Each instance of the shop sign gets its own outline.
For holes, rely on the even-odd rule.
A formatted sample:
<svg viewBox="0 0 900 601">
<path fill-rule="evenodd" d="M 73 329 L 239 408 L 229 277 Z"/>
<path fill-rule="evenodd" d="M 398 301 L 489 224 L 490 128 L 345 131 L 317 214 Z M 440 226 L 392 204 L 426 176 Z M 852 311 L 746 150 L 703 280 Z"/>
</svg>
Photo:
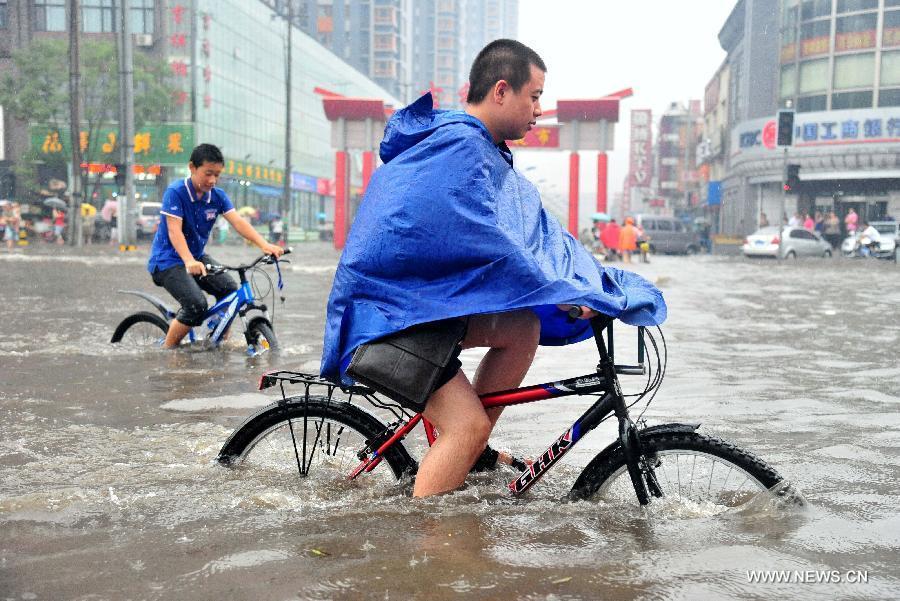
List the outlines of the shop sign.
<svg viewBox="0 0 900 601">
<path fill-rule="evenodd" d="M 136 132 L 134 138 L 134 160 L 136 164 L 149 165 L 179 165 L 188 163 L 193 145 L 193 124 L 148 124 Z M 121 162 L 121 145 L 118 128 L 108 127 L 99 129 L 91 140 L 87 130 L 82 130 L 79 136 L 81 153 L 92 162 L 113 164 Z M 30 129 L 31 146 L 33 151 L 39 158 L 46 159 L 56 157 L 66 160 L 71 156 L 70 134 L 68 128 L 32 125 Z"/>
<path fill-rule="evenodd" d="M 258 183 L 283 185 L 283 170 L 272 168 L 267 165 L 263 165 L 249 162 L 230 159 L 226 157 L 225 162 L 225 167 L 222 174 L 233 178 L 249 180 Z"/>
<path fill-rule="evenodd" d="M 651 132 L 652 114 L 650 109 L 631 110 L 630 169 L 631 185 L 638 187 L 648 187 L 651 182 L 653 172 L 652 163 L 652 136 Z"/>
<path fill-rule="evenodd" d="M 540 126 L 534 127 L 526 133 L 525 137 L 521 139 L 513 141 L 508 141 L 508 145 L 513 148 L 516 147 L 539 148 L 559 148 L 559 126 Z"/>
<path fill-rule="evenodd" d="M 291 172 L 291 188 L 295 190 L 305 191 L 314 193 L 317 192 L 318 180 L 316 177 L 295 172 Z"/>
<path fill-rule="evenodd" d="M 895 143 L 900 142 L 900 107 L 867 109 L 797 113 L 795 118 L 794 143 L 795 148 Z M 776 151 L 775 136 L 775 117 L 747 121 L 740 124 L 732 130 L 732 156 L 769 153 Z"/>
</svg>

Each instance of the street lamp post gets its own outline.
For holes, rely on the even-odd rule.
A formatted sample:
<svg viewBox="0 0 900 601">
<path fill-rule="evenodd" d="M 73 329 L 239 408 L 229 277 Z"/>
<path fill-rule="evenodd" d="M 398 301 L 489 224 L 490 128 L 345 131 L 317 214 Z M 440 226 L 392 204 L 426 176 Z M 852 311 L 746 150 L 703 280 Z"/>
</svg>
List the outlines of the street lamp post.
<svg viewBox="0 0 900 601">
<path fill-rule="evenodd" d="M 291 192 L 291 151 L 292 101 L 292 41 L 293 19 L 293 0 L 287 0 L 287 11 L 286 72 L 285 95 L 286 104 L 285 123 L 285 165 L 283 183 L 283 193 L 281 214 L 283 223 L 283 239 L 286 245 L 289 239 Z"/>
<path fill-rule="evenodd" d="M 80 78 L 80 48 L 81 12 L 78 0 L 69 0 L 68 5 L 69 29 L 69 74 L 70 110 L 70 134 L 72 150 L 72 162 L 69 207 L 69 244 L 73 246 L 82 246 L 81 226 L 82 222 L 80 209 L 82 193 L 82 161 L 80 141 L 80 112 L 81 107 Z"/>
</svg>

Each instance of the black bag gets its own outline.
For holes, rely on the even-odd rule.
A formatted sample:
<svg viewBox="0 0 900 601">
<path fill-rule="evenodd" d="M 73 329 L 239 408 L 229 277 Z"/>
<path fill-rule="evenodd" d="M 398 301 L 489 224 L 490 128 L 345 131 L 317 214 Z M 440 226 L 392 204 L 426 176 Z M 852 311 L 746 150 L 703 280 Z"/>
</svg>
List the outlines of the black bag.
<svg viewBox="0 0 900 601">
<path fill-rule="evenodd" d="M 442 374 L 447 367 L 459 354 L 461 341 L 466 334 L 467 322 L 458 318 L 416 325 L 369 343 L 361 345 L 355 351 L 346 373 L 360 383 L 386 395 L 408 409 L 418 412 L 424 411 L 427 400 L 436 388 Z"/>
</svg>

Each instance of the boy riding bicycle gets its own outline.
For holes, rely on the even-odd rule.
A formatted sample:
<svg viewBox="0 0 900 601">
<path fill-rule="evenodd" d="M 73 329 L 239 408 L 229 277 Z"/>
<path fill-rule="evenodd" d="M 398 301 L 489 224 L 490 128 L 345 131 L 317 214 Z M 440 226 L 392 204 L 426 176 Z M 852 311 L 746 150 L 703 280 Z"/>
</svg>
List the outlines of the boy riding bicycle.
<svg viewBox="0 0 900 601">
<path fill-rule="evenodd" d="M 267 243 L 257 231 L 238 214 L 226 193 L 215 185 L 224 167 L 224 159 L 220 149 L 211 144 L 201 144 L 193 149 L 189 162 L 190 176 L 172 183 L 164 194 L 160 214 L 166 218 L 161 220 L 154 239 L 148 263 L 148 269 L 156 285 L 163 287 L 180 303 L 181 308 L 170 324 L 163 346 L 169 348 L 177 346 L 190 329 L 201 324 L 208 306 L 204 291 L 212 295 L 218 300 L 238 289 L 237 283 L 225 273 L 207 275 L 205 264 L 215 262 L 204 251 L 212 228 L 219 214 L 243 237 L 261 249 L 263 253 L 280 257 L 284 251 L 282 247 Z"/>
</svg>

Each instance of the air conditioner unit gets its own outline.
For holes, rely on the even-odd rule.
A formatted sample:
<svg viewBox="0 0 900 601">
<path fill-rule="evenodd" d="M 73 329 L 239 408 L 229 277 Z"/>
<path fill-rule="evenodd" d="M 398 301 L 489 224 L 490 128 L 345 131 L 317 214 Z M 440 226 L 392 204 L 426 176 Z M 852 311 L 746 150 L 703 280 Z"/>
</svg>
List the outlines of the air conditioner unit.
<svg viewBox="0 0 900 601">
<path fill-rule="evenodd" d="M 141 47 L 151 47 L 154 41 L 152 34 L 135 34 L 134 38 L 136 46 Z"/>
</svg>

